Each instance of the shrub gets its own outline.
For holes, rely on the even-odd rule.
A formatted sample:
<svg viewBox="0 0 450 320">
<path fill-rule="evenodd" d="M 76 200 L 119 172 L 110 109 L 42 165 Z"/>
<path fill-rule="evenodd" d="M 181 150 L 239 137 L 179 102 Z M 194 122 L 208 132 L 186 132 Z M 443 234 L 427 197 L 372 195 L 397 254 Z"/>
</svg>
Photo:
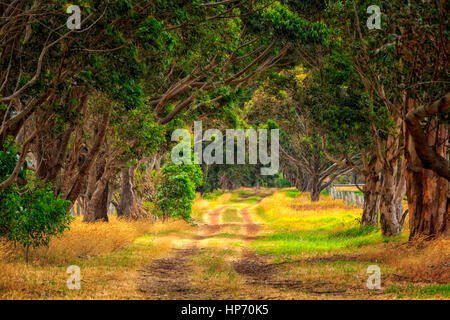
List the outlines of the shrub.
<svg viewBox="0 0 450 320">
<path fill-rule="evenodd" d="M 181 217 L 187 221 L 189 221 L 191 212 L 192 204 L 196 196 L 195 194 L 196 188 L 200 186 L 203 182 L 203 175 L 200 166 L 195 164 L 189 164 L 177 165 L 170 163 L 161 169 L 162 178 L 157 190 L 157 199 L 156 204 L 160 215 L 166 219 L 169 217 Z"/>
<path fill-rule="evenodd" d="M 20 174 L 21 184 L 15 183 L 12 184 L 0 192 L 0 237 L 4 238 L 14 243 L 14 245 L 20 244 L 26 249 L 26 260 L 28 260 L 28 251 L 29 247 L 47 246 L 51 237 L 62 233 L 68 226 L 71 221 L 71 217 L 68 213 L 69 202 L 65 200 L 55 196 L 50 184 L 44 184 L 34 177 L 28 177 L 24 169 Z M 15 147 L 12 143 L 7 143 L 4 150 L 0 151 L 0 181 L 4 181 L 13 170 L 17 155 Z"/>
</svg>

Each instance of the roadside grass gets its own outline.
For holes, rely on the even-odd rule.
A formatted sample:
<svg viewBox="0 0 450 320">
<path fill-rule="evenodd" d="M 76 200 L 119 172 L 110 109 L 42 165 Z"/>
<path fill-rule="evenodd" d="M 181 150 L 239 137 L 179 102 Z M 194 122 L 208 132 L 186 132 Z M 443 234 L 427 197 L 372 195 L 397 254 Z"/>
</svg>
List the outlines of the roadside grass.
<svg viewBox="0 0 450 320">
<path fill-rule="evenodd" d="M 371 230 L 367 234 L 361 235 L 344 237 L 336 236 L 329 230 L 313 231 L 300 231 L 276 232 L 270 235 L 268 239 L 258 240 L 252 243 L 253 246 L 257 252 L 276 256 L 283 255 L 294 255 L 301 254 L 305 252 L 322 252 L 341 251 L 345 249 L 352 249 L 379 242 L 380 238 L 377 230 Z"/>
<path fill-rule="evenodd" d="M 360 217 L 363 210 L 348 206 L 343 202 L 323 195 L 318 203 L 311 203 L 307 193 L 302 193 L 294 199 L 287 195 L 284 189 L 262 200 L 252 213 L 265 225 L 264 238 L 253 241 L 250 246 L 258 253 L 273 258 L 273 262 L 282 264 L 286 269 L 287 274 L 296 274 L 303 279 L 310 281 L 328 280 L 339 285 L 336 279 L 346 279 L 348 287 L 357 288 L 366 296 L 365 282 L 357 279 L 367 279 L 366 268 L 373 263 L 381 267 L 383 280 L 383 291 L 374 293 L 376 297 L 409 298 L 448 298 L 450 275 L 450 240 L 428 241 L 409 243 L 408 238 L 409 231 L 406 224 L 401 235 L 391 238 L 383 238 L 379 227 L 360 227 Z"/>
<path fill-rule="evenodd" d="M 294 189 L 289 189 L 284 191 L 287 196 L 291 198 L 294 198 L 300 195 L 302 193 L 298 190 Z"/>
<path fill-rule="evenodd" d="M 450 298 L 450 284 L 442 284 L 438 285 L 424 285 L 426 286 L 410 285 L 405 286 L 399 285 L 391 285 L 386 291 L 387 293 L 391 293 L 395 294 L 397 298 L 411 297 L 419 299 Z"/>
<path fill-rule="evenodd" d="M 302 193 L 293 198 L 287 195 L 287 190 L 274 193 L 271 197 L 263 199 L 255 209 L 254 213 L 258 218 L 266 223 L 267 239 L 255 241 L 252 244 L 256 250 L 262 253 L 278 255 L 290 255 L 305 252 L 329 252 L 347 250 L 354 250 L 370 245 L 385 243 L 397 243 L 407 240 L 408 234 L 406 228 L 401 235 L 389 239 L 382 237 L 379 227 L 360 227 L 360 219 L 363 209 L 350 206 L 340 200 L 333 200 L 326 196 L 322 196 L 319 202 L 312 203 L 307 193 Z"/>
<path fill-rule="evenodd" d="M 210 200 L 214 200 L 216 199 L 225 193 L 224 191 L 220 190 L 214 190 L 214 191 L 207 193 L 202 196 L 203 199 Z"/>
<path fill-rule="evenodd" d="M 139 299 L 143 298 L 135 286 L 139 275 L 138 269 L 153 259 L 166 255 L 173 244 L 171 239 L 163 236 L 166 232 L 189 228 L 184 221 L 170 221 L 164 224 L 159 222 L 153 223 L 144 220 L 136 221 L 126 221 L 112 216 L 109 223 L 100 222 L 92 224 L 82 223 L 80 216 L 70 225 L 71 229 L 59 237 L 52 240 L 47 248 L 38 248 L 30 252 L 30 264 L 25 264 L 22 252 L 8 243 L 3 242 L 0 248 L 0 299 Z M 65 284 L 69 275 L 65 272 L 70 265 L 80 266 L 81 276 L 81 290 L 69 290 Z M 152 232 L 153 236 L 145 235 Z"/>
</svg>

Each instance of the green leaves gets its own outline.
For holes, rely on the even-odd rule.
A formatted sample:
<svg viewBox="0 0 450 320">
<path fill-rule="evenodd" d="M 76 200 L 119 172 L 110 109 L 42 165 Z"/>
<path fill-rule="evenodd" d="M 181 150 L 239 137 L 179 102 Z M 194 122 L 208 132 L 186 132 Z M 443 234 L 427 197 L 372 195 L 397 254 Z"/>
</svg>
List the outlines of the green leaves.
<svg viewBox="0 0 450 320">
<path fill-rule="evenodd" d="M 28 178 L 23 170 L 19 176 L 27 183 L 23 186 L 14 183 L 0 192 L 0 236 L 24 247 L 36 247 L 48 244 L 52 236 L 60 234 L 69 227 L 71 220 L 68 210 L 70 202 L 64 200 L 59 196 L 55 197 L 54 193 L 50 184 L 44 184 L 34 177 Z M 15 147 L 10 140 L 0 152 L 0 181 L 5 180 L 12 172 L 14 168 L 17 155 Z"/>
<path fill-rule="evenodd" d="M 35 247 L 48 245 L 52 236 L 55 236 L 62 233 L 68 228 L 72 218 L 67 211 L 69 202 L 59 197 L 55 197 L 50 185 L 43 186 L 39 184 L 27 186 L 27 190 L 22 195 L 19 189 L 14 189 L 6 195 L 7 201 L 10 206 L 7 215 L 2 214 L 1 224 L 2 228 L 9 228 L 9 233 L 0 235 L 7 237 L 11 241 L 24 247 Z"/>
<path fill-rule="evenodd" d="M 203 184 L 203 174 L 199 165 L 195 164 L 185 164 L 181 165 L 169 164 L 162 169 L 162 180 L 157 189 L 157 205 L 160 215 L 164 217 L 181 217 L 189 222 L 192 204 L 195 198 L 195 192 L 196 188 Z"/>
<path fill-rule="evenodd" d="M 254 16 L 252 22 L 252 26 L 260 31 L 264 31 L 269 32 L 272 36 L 290 41 L 302 41 L 308 43 L 316 42 L 326 46 L 329 42 L 331 33 L 328 27 L 323 22 L 310 22 L 302 18 L 296 13 L 290 10 L 288 6 L 277 1 L 263 10 L 261 14 Z"/>
</svg>

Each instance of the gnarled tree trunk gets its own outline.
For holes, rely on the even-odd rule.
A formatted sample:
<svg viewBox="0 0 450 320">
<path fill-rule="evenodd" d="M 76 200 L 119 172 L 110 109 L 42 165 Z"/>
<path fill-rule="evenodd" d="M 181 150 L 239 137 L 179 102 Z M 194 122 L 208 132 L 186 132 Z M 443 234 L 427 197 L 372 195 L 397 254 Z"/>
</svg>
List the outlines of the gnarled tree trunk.
<svg viewBox="0 0 450 320">
<path fill-rule="evenodd" d="M 403 205 L 402 203 L 405 192 L 404 181 L 404 175 L 402 172 L 398 177 L 398 161 L 394 161 L 384 166 L 384 175 L 381 192 L 380 205 L 380 223 L 383 236 L 395 236 L 400 234 L 402 230 L 404 220 L 403 211 Z"/>
<path fill-rule="evenodd" d="M 107 181 L 105 186 L 98 190 L 98 193 L 94 193 L 94 196 L 89 200 L 87 208 L 84 215 L 83 222 L 92 222 L 101 221 L 108 222 L 108 217 L 107 213 L 108 209 L 108 197 L 109 189 Z"/>
<path fill-rule="evenodd" d="M 104 152 L 99 159 L 97 166 L 91 168 L 84 198 L 85 199 L 84 203 L 85 205 L 83 222 L 109 221 L 107 216 L 108 210 L 109 180 L 117 173 L 117 169 L 113 164 L 115 157 L 114 153 L 108 156 Z"/>
<path fill-rule="evenodd" d="M 361 226 L 371 225 L 376 227 L 378 224 L 379 199 L 380 187 L 379 174 L 371 170 L 365 177 L 364 195 L 364 199 L 363 212 L 361 222 Z"/>
<path fill-rule="evenodd" d="M 132 206 L 135 199 L 133 190 L 134 166 L 130 166 L 129 168 L 123 168 L 122 172 L 121 193 L 119 207 L 117 213 L 118 217 L 129 217 L 131 213 Z"/>
<path fill-rule="evenodd" d="M 416 145 L 412 137 L 407 131 L 406 125 L 405 128 L 405 155 L 407 163 L 406 178 L 409 216 L 410 234 L 410 240 L 420 237 L 425 237 L 431 239 L 441 237 L 447 238 L 450 237 L 450 227 L 449 198 L 450 190 L 449 181 L 445 178 L 441 177 L 433 171 L 422 167 L 422 163 L 416 152 L 416 148 L 420 148 L 420 145 Z M 443 157 L 448 159 L 447 143 L 449 138 L 448 125 L 432 121 L 431 128 L 427 134 L 428 144 L 433 147 L 436 152 Z"/>
<path fill-rule="evenodd" d="M 139 166 L 149 160 L 151 158 L 144 158 L 128 168 L 124 168 L 122 171 L 122 176 L 121 187 L 120 200 L 119 205 L 117 209 L 117 215 L 120 217 L 125 217 L 130 218 L 132 215 L 133 205 L 136 201 L 136 196 L 134 190 L 136 171 Z M 149 166 L 144 174 L 149 174 L 157 166 L 158 171 L 160 168 L 160 164 L 161 156 L 155 155 Z"/>
<path fill-rule="evenodd" d="M 402 201 L 406 191 L 404 167 L 405 167 L 405 162 L 401 160 L 400 135 L 402 124 L 402 119 L 397 113 L 393 117 L 394 123 L 399 132 L 392 132 L 387 138 L 384 144 L 385 154 L 382 160 L 383 170 L 383 178 L 381 184 L 380 207 L 380 223 L 383 236 L 395 236 L 401 233 L 405 216 L 403 214 L 403 205 Z M 376 147 L 380 149 L 380 144 Z M 378 151 L 381 155 L 381 150 Z"/>
</svg>

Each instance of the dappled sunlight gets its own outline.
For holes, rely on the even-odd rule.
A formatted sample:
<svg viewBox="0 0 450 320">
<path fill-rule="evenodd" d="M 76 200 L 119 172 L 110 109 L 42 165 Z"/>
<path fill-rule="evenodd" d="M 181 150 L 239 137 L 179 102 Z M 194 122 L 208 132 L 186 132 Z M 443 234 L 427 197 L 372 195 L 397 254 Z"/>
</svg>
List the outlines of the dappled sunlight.
<svg viewBox="0 0 450 320">
<path fill-rule="evenodd" d="M 271 222 L 271 226 L 278 229 L 289 230 L 312 230 L 320 228 L 328 228 L 357 226 L 362 213 L 362 209 L 352 207 L 339 200 L 333 200 L 326 196 L 322 196 L 319 202 L 311 202 L 308 193 L 302 193 L 294 198 L 288 196 L 285 191 L 278 191 L 270 197 L 264 199 L 259 203 L 259 207 L 255 212 L 264 220 Z"/>
</svg>

